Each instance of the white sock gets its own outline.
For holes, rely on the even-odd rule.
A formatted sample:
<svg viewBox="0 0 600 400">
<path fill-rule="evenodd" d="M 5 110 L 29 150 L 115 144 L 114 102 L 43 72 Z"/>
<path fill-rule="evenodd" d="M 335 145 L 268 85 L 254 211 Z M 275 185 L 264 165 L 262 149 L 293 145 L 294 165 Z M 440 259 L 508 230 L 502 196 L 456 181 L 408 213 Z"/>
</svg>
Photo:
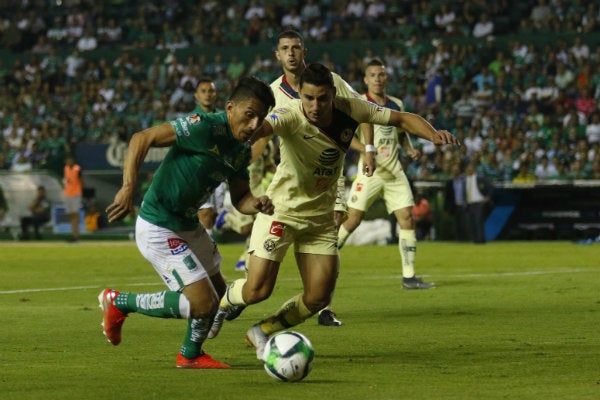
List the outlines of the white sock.
<svg viewBox="0 0 600 400">
<path fill-rule="evenodd" d="M 190 305 L 189 301 L 186 296 L 182 293 L 179 298 L 179 310 L 181 318 L 188 319 L 190 318 Z"/>
<path fill-rule="evenodd" d="M 338 238 L 337 245 L 338 249 L 341 249 L 345 243 L 348 238 L 350 234 L 343 224 L 342 224 L 339 229 L 338 234 Z"/>
<path fill-rule="evenodd" d="M 417 242 L 415 232 L 413 229 L 409 230 L 405 229 L 399 229 L 399 249 L 402 261 L 402 272 L 404 278 L 411 278 L 415 276 L 415 268 L 416 246 Z"/>
</svg>

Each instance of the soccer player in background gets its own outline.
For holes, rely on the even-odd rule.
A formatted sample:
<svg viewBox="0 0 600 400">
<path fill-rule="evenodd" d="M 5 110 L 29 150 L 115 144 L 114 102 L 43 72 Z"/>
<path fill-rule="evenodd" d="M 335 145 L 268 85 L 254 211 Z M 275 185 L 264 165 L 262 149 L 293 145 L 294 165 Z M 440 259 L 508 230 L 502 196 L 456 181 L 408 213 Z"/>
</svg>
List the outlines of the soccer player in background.
<svg viewBox="0 0 600 400">
<path fill-rule="evenodd" d="M 217 92 L 215 84 L 212 79 L 205 77 L 201 77 L 198 81 L 194 95 L 196 106 L 194 111 L 200 115 L 204 115 L 221 111 L 223 110 L 217 110 L 216 106 Z M 212 230 L 216 220 L 217 216 L 222 208 L 227 186 L 225 182 L 222 182 L 211 195 L 207 202 L 201 205 L 198 211 L 198 217 L 200 222 L 211 236 Z"/>
<path fill-rule="evenodd" d="M 449 132 L 436 130 L 419 115 L 383 108 L 359 99 L 338 97 L 332 73 L 322 64 L 315 63 L 307 66 L 301 76 L 298 88 L 301 100 L 294 100 L 270 113 L 255 137 L 279 136 L 281 160 L 267 193 L 276 209 L 273 215 L 258 214 L 251 234 L 250 255 L 247 278 L 234 281 L 228 288 L 220 303 L 219 313 L 227 313 L 229 308 L 257 303 L 269 297 L 273 291 L 280 265 L 289 247 L 292 246 L 303 285 L 303 292 L 291 298 L 276 312 L 250 327 L 247 333 L 247 341 L 256 348 L 256 357 L 261 360 L 266 341 L 270 335 L 299 324 L 318 312 L 331 301 L 339 270 L 339 255 L 337 247 L 337 232 L 333 216 L 339 172 L 343 167 L 344 159 L 357 127 L 362 123 L 391 125 L 438 144 L 459 143 Z M 365 137 L 365 146 L 373 148 L 372 138 Z"/>
<path fill-rule="evenodd" d="M 213 359 L 201 350 L 226 286 L 220 271 L 221 255 L 206 231 L 199 223 L 197 216 L 198 206 L 204 202 L 222 181 L 228 180 L 233 204 L 243 213 L 273 213 L 273 204 L 267 196 L 256 198 L 250 193 L 247 168 L 251 155 L 249 139 L 261 125 L 270 108 L 274 105 L 273 93 L 267 84 L 253 77 L 242 78 L 233 91 L 222 113 L 201 115 L 195 112 L 178 119 L 136 133 L 132 136 L 123 167 L 123 185 L 107 209 L 109 223 L 128 215 L 131 209 L 138 171 L 150 147 L 171 147 L 155 174 L 136 221 L 136 241 L 139 251 L 153 266 L 169 289 L 154 293 L 126 293 L 108 288 L 99 294 L 100 306 L 103 312 L 103 332 L 114 346 L 120 344 L 122 324 L 128 315 L 135 312 L 154 317 L 187 319 L 187 331 L 175 365 L 181 368 L 229 368 L 227 364 Z"/>
<path fill-rule="evenodd" d="M 352 185 L 348 199 L 348 217 L 340 227 L 338 235 L 338 248 L 342 248 L 348 237 L 361 223 L 367 210 L 379 196 L 383 197 L 388 213 L 394 213 L 399 225 L 399 250 L 402 263 L 403 289 L 427 289 L 435 285 L 426 282 L 415 276 L 415 260 L 417 241 L 415 233 L 415 223 L 412 217 L 412 209 L 414 202 L 410 184 L 403 170 L 399 157 L 398 145 L 401 144 L 413 160 L 419 160 L 420 152 L 413 147 L 407 133 L 399 131 L 396 127 L 390 126 L 375 125 L 374 136 L 377 168 L 372 177 L 367 178 L 358 174 Z M 376 105 L 399 111 L 404 111 L 403 103 L 400 99 L 387 95 L 386 90 L 388 76 L 384 64 L 381 60 L 374 58 L 366 65 L 364 80 L 367 87 L 367 93 L 362 98 Z M 355 138 L 352 147 L 361 152 L 360 166 L 365 153 L 365 145 Z"/>
</svg>

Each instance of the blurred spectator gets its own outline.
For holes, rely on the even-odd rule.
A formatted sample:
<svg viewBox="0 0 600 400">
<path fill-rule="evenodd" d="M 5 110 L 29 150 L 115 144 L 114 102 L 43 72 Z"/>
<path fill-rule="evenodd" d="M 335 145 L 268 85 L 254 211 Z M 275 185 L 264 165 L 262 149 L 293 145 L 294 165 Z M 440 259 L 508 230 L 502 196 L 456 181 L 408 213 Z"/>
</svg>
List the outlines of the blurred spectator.
<svg viewBox="0 0 600 400">
<path fill-rule="evenodd" d="M 527 162 L 522 161 L 519 166 L 518 171 L 512 181 L 514 183 L 520 184 L 523 183 L 535 183 L 537 179 L 535 175 L 529 171 L 529 166 Z"/>
<path fill-rule="evenodd" d="M 444 197 L 444 210 L 451 215 L 453 223 L 452 224 L 453 236 L 454 240 L 461 241 L 465 241 L 467 238 L 466 215 L 466 209 L 467 205 L 466 198 L 466 187 L 464 175 L 462 175 L 461 167 L 459 163 L 454 163 L 451 168 L 451 177 L 445 182 Z"/>
<path fill-rule="evenodd" d="M 46 190 L 44 186 L 38 186 L 36 196 L 33 201 L 29 204 L 28 208 L 31 214 L 28 216 L 24 216 L 20 218 L 21 229 L 20 240 L 30 240 L 30 227 L 33 226 L 34 234 L 34 238 L 38 240 L 42 239 L 40 231 L 40 227 L 50 221 L 51 217 L 51 204 L 46 194 Z"/>
<path fill-rule="evenodd" d="M 552 10 L 549 6 L 546 0 L 537 0 L 537 5 L 531 9 L 530 18 L 533 23 L 533 25 L 536 29 L 540 29 L 546 27 L 549 21 L 552 16 Z"/>
<path fill-rule="evenodd" d="M 10 170 L 13 172 L 17 173 L 28 172 L 32 171 L 33 168 L 31 163 L 23 152 L 18 152 L 16 158 L 12 163 Z"/>
<path fill-rule="evenodd" d="M 421 241 L 430 239 L 430 233 L 433 222 L 433 214 L 429 203 L 420 191 L 414 191 L 414 205 L 412 209 L 412 217 L 415 223 L 415 228 L 416 240 Z"/>
<path fill-rule="evenodd" d="M 365 13 L 365 6 L 363 0 L 349 0 L 346 7 L 345 14 L 346 17 L 352 20 L 357 19 L 362 19 Z"/>
<path fill-rule="evenodd" d="M 94 50 L 98 47 L 98 41 L 93 30 L 91 26 L 88 26 L 84 31 L 77 41 L 76 48 L 81 52 L 87 51 Z"/>
<path fill-rule="evenodd" d="M 438 29 L 442 32 L 449 32 L 451 28 L 452 23 L 456 21 L 456 15 L 454 11 L 450 8 L 448 4 L 444 2 L 440 4 L 440 9 L 436 13 L 434 17 L 435 24 Z"/>
<path fill-rule="evenodd" d="M 302 19 L 297 10 L 296 7 L 291 7 L 288 12 L 289 13 L 284 14 L 281 20 L 282 29 L 284 30 L 289 29 L 300 30 L 302 26 Z"/>
<path fill-rule="evenodd" d="M 540 164 L 536 165 L 535 172 L 535 176 L 537 180 L 545 180 L 550 179 L 558 173 L 557 169 L 553 162 L 550 162 L 549 158 L 545 155 L 543 155 L 540 160 Z"/>
<path fill-rule="evenodd" d="M 301 8 L 300 12 L 301 20 L 311 22 L 316 22 L 319 20 L 323 23 L 321 16 L 321 9 L 318 3 L 314 0 L 307 0 Z"/>
<path fill-rule="evenodd" d="M 489 39 L 494 32 L 494 23 L 486 12 L 482 12 L 478 20 L 473 27 L 473 31 L 472 33 L 473 37 L 478 38 L 482 38 L 486 37 Z"/>
<path fill-rule="evenodd" d="M 245 64 L 238 56 L 234 54 L 231 59 L 226 69 L 227 78 L 235 81 L 244 75 L 246 68 Z"/>
<path fill-rule="evenodd" d="M 486 239 L 484 230 L 485 218 L 488 211 L 487 208 L 491 198 L 491 193 L 493 188 L 490 182 L 484 177 L 476 173 L 476 169 L 474 163 L 468 163 L 465 169 L 465 182 L 466 212 L 467 216 L 466 218 L 468 230 L 470 234 L 470 239 L 475 243 L 485 243 Z"/>
<path fill-rule="evenodd" d="M 260 19 L 264 17 L 265 15 L 265 9 L 263 5 L 259 1 L 255 0 L 251 0 L 247 9 L 243 17 L 247 20 L 251 20 L 256 17 L 256 18 Z"/>
</svg>

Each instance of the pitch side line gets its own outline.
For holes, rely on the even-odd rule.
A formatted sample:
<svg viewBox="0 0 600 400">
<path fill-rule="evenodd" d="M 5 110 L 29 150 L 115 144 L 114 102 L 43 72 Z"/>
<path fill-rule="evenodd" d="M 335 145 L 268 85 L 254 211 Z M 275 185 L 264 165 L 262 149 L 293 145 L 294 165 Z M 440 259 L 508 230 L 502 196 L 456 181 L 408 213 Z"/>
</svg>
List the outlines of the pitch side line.
<svg viewBox="0 0 600 400">
<path fill-rule="evenodd" d="M 547 275 L 554 274 L 565 274 L 600 271 L 598 268 L 567 269 L 543 271 L 532 271 L 512 272 L 500 273 L 478 274 L 459 274 L 445 275 L 435 274 L 436 279 L 443 278 L 478 278 L 499 277 L 522 276 Z M 0 291 L 0 295 L 23 293 L 29 293 L 78 290 L 95 289 L 100 289 L 107 286 L 95 285 L 87 286 L 60 287 L 56 288 L 44 288 L 22 289 Z M 401 279 L 402 274 L 387 276 L 371 276 L 360 278 L 363 279 L 372 280 Z M 163 286 L 162 282 L 154 282 L 150 283 L 121 283 L 121 285 L 134 286 Z M 296 280 L 299 278 L 282 278 L 279 280 L 288 281 Z M 424 277 L 433 277 L 430 275 L 421 275 Z"/>
</svg>

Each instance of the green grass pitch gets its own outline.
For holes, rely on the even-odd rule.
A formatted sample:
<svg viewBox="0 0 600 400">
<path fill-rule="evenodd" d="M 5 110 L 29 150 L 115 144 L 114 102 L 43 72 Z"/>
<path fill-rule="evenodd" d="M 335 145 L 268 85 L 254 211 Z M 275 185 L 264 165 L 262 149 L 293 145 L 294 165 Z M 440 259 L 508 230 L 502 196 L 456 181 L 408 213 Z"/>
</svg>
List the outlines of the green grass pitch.
<svg viewBox="0 0 600 400">
<path fill-rule="evenodd" d="M 133 315 L 124 323 L 122 345 L 112 347 L 101 334 L 101 316 L 96 297 L 104 286 L 126 291 L 147 292 L 161 291 L 165 287 L 132 242 L 83 242 L 72 246 L 58 242 L 26 243 L 1 242 L 0 249 L 0 398 L 5 400 L 50 399 L 263 399 L 507 399 L 600 399 L 600 246 L 584 246 L 566 242 L 493 242 L 482 245 L 435 242 L 419 243 L 416 273 L 439 287 L 423 291 L 401 290 L 401 270 L 397 246 L 346 247 L 341 251 L 342 265 L 333 307 L 345 325 L 338 328 L 318 326 L 314 317 L 294 329 L 310 337 L 316 352 L 312 373 L 301 383 L 281 383 L 269 378 L 244 340 L 246 328 L 275 309 L 302 289 L 291 253 L 285 259 L 274 294 L 265 302 L 248 308 L 236 321 L 227 322 L 218 338 L 205 342 L 205 350 L 216 358 L 232 365 L 230 370 L 176 370 L 175 359 L 185 331 L 185 322 Z M 224 272 L 230 280 L 243 275 L 232 269 L 243 245 L 221 245 Z"/>
</svg>

